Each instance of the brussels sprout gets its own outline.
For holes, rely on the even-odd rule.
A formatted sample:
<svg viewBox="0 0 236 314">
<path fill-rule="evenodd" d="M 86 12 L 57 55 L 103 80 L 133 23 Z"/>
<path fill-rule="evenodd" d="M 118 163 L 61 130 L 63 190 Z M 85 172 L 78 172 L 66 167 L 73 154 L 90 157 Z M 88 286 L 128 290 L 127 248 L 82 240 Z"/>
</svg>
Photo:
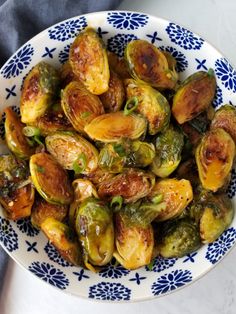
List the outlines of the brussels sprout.
<svg viewBox="0 0 236 314">
<path fill-rule="evenodd" d="M 156 221 L 163 221 L 174 218 L 180 215 L 192 200 L 193 198 L 193 193 L 191 185 L 189 181 L 184 179 L 179 180 L 170 178 L 161 180 L 155 184 L 151 192 L 148 196 L 149 199 L 153 199 L 155 197 L 160 195 L 162 196 L 162 200 L 166 205 L 165 210 L 161 211 L 159 215 L 157 216 Z"/>
<path fill-rule="evenodd" d="M 59 252 L 63 258 L 74 265 L 80 265 L 81 263 L 81 254 L 79 244 L 71 228 L 52 217 L 48 217 L 42 222 L 41 227 L 42 231 L 43 231 L 49 240 L 56 248 Z"/>
<path fill-rule="evenodd" d="M 158 176 L 162 178 L 168 177 L 178 166 L 181 160 L 181 154 L 184 144 L 184 137 L 182 132 L 178 129 L 170 126 L 167 130 L 160 134 L 156 139 L 156 156 L 153 161 L 151 166 L 151 170 Z"/>
<path fill-rule="evenodd" d="M 31 218 L 31 222 L 33 226 L 40 229 L 41 225 L 44 221 L 45 220 L 50 217 L 55 219 L 59 221 L 63 221 L 66 217 L 68 212 L 68 207 L 64 205 L 51 204 L 47 202 L 42 198 L 38 197 L 35 202 L 32 209 Z"/>
<path fill-rule="evenodd" d="M 137 97 L 138 101 L 138 105 L 136 111 L 145 116 L 147 120 L 149 125 L 148 130 L 150 135 L 155 135 L 156 133 L 161 131 L 167 127 L 169 123 L 170 117 L 170 108 L 168 102 L 164 96 L 159 92 L 150 86 L 137 82 L 132 79 L 126 79 L 125 82 L 126 89 L 126 93 L 128 98 Z"/>
<path fill-rule="evenodd" d="M 109 89 L 104 93 L 100 95 L 100 100 L 101 100 L 106 111 L 107 112 L 115 112 L 120 110 L 121 109 L 125 99 L 125 92 L 123 83 L 119 76 L 113 71 L 110 71 Z"/>
<path fill-rule="evenodd" d="M 200 219 L 200 233 L 201 239 L 203 243 L 211 243 L 215 241 L 231 223 L 234 215 L 234 211 L 230 199 L 226 195 L 222 194 L 218 195 L 212 195 L 204 202 L 203 207 L 203 212 Z"/>
<path fill-rule="evenodd" d="M 116 142 L 122 138 L 137 139 L 141 137 L 146 131 L 146 122 L 144 118 L 136 114 L 124 115 L 124 112 L 116 112 L 112 113 L 109 113 L 101 115 L 85 126 L 85 131 L 89 136 L 92 139 L 104 142 Z"/>
<path fill-rule="evenodd" d="M 18 157 L 24 159 L 28 159 L 34 152 L 34 148 L 31 147 L 27 141 L 27 138 L 24 136 L 23 131 L 24 126 L 20 119 L 17 115 L 12 109 L 13 108 L 9 107 L 5 109 L 6 118 L 5 123 L 5 137 L 7 145 L 11 152 L 12 152 Z"/>
<path fill-rule="evenodd" d="M 161 89 L 172 89 L 175 87 L 178 78 L 175 71 L 170 70 L 168 66 L 168 62 L 164 54 L 156 47 L 152 44 L 144 40 L 135 40 L 128 43 L 125 50 L 125 58 L 128 64 L 130 73 L 134 78 L 146 83 L 156 88 Z"/>
<path fill-rule="evenodd" d="M 114 229 L 111 211 L 109 209 L 103 202 L 94 198 L 89 198 L 84 201 L 77 210 L 75 227 L 81 244 L 84 250 L 84 262 L 87 267 L 90 268 L 89 264 L 100 266 L 107 264 L 111 259 L 113 254 L 114 248 Z"/>
<path fill-rule="evenodd" d="M 71 49 L 70 47 L 69 61 L 74 73 L 92 94 L 100 95 L 108 90 L 109 85 L 109 79 L 110 75 L 107 55 L 104 43 L 99 37 L 94 29 L 90 28 L 86 28 L 85 30 L 78 35 L 72 44 Z"/>
<path fill-rule="evenodd" d="M 193 158 L 192 158 L 185 161 L 180 164 L 176 171 L 176 177 L 179 179 L 185 179 L 189 181 L 194 189 L 200 184 L 197 168 L 195 161 Z"/>
<path fill-rule="evenodd" d="M 79 79 L 75 74 L 73 71 L 71 66 L 69 60 L 65 63 L 64 63 L 60 69 L 60 77 L 62 82 L 61 87 L 64 88 L 71 82 L 74 81 L 79 81 Z"/>
<path fill-rule="evenodd" d="M 58 162 L 63 168 L 70 170 L 75 170 L 76 173 L 88 173 L 93 171 L 97 168 L 98 158 L 98 153 L 95 147 L 89 142 L 81 136 L 75 133 L 71 132 L 66 132 L 60 131 L 46 137 L 45 141 L 47 150 Z"/>
<path fill-rule="evenodd" d="M 187 219 L 179 219 L 164 223 L 160 231 L 159 239 L 157 239 L 158 243 L 157 244 L 157 248 L 161 256 L 167 258 L 177 257 L 181 257 L 192 252 L 196 250 L 200 247 L 201 241 L 200 243 L 200 238 L 199 231 L 197 227 L 191 220 Z"/>
<path fill-rule="evenodd" d="M 201 183 L 204 188 L 215 192 L 225 184 L 232 168 L 234 158 L 235 154 L 235 145 L 233 140 L 229 134 L 222 129 L 218 128 L 210 131 L 207 133 L 205 135 L 202 139 L 196 150 L 195 156 L 198 169 L 199 176 Z"/>
<path fill-rule="evenodd" d="M 192 119 L 208 108 L 212 101 L 214 97 L 216 89 L 216 78 L 211 68 L 208 72 L 200 71 L 193 74 L 184 81 L 177 91 L 173 98 L 172 113 L 175 118 L 179 124 L 183 124 L 183 123 Z"/>
<path fill-rule="evenodd" d="M 40 62 L 33 68 L 27 76 L 24 81 L 21 97 L 20 105 L 21 119 L 23 123 L 34 123 L 37 118 L 44 114 L 49 107 L 52 103 L 54 98 L 58 91 L 59 83 L 59 76 L 56 70 L 50 65 L 44 62 Z"/>
<path fill-rule="evenodd" d="M 136 169 L 131 168 L 116 176 L 101 183 L 98 188 L 98 194 L 102 199 L 111 200 L 115 196 L 119 195 L 119 196 L 123 197 L 125 203 L 135 202 L 135 201 L 148 195 L 151 191 L 155 183 L 155 179 L 153 174 Z"/>
<path fill-rule="evenodd" d="M 121 172 L 124 167 L 145 167 L 149 165 L 153 160 L 155 156 L 155 149 L 153 144 L 151 144 L 139 141 L 133 141 L 126 140 L 112 144 L 106 144 L 101 150 L 99 156 L 99 164 L 100 168 L 104 169 L 110 172 L 117 173 Z"/>
<path fill-rule="evenodd" d="M 71 203 L 73 199 L 73 193 L 72 189 L 67 173 L 53 157 L 46 153 L 38 153 L 31 156 L 30 161 L 30 171 L 33 183 L 39 194 L 48 202 L 53 204 L 57 204 L 66 205 Z"/>
<path fill-rule="evenodd" d="M 108 60 L 110 68 L 111 69 L 117 73 L 120 77 L 120 78 L 125 79 L 130 77 L 129 71 L 126 63 L 124 59 L 117 56 L 115 53 L 109 51 L 107 52 Z"/>
<path fill-rule="evenodd" d="M 98 167 L 95 171 L 92 172 L 85 175 L 84 178 L 88 179 L 90 181 L 97 187 L 103 182 L 109 180 L 115 176 L 114 174 Z"/>
<path fill-rule="evenodd" d="M 84 134 L 84 127 L 92 121 L 96 117 L 104 113 L 104 109 L 102 104 L 98 96 L 92 94 L 79 82 L 74 81 L 67 85 L 65 89 L 63 90 L 61 103 L 65 114 L 75 129 L 80 132 Z"/>
<path fill-rule="evenodd" d="M 230 105 L 224 105 L 217 110 L 211 124 L 211 129 L 221 128 L 225 130 L 228 134 L 230 134 L 236 145 L 236 109 L 234 106 Z"/>
</svg>

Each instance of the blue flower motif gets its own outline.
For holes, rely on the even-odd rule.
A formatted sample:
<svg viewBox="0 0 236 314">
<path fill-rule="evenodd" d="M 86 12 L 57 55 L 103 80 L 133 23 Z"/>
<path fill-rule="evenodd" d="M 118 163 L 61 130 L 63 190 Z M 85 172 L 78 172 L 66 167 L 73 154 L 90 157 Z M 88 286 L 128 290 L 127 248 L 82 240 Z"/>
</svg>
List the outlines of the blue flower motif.
<svg viewBox="0 0 236 314">
<path fill-rule="evenodd" d="M 105 266 L 103 266 L 101 270 L 99 272 L 99 276 L 106 278 L 110 278 L 115 279 L 122 278 L 120 277 L 125 276 L 130 273 L 130 271 L 126 269 L 122 266 L 119 264 L 120 265 L 116 265 L 116 260 L 113 258 L 110 263 Z"/>
<path fill-rule="evenodd" d="M 177 259 L 175 258 L 168 258 L 156 257 L 153 264 L 151 269 L 147 266 L 145 266 L 145 270 L 148 271 L 160 272 L 171 267 L 176 263 Z"/>
<path fill-rule="evenodd" d="M 42 56 L 42 59 L 44 57 L 48 57 L 52 59 L 53 57 L 53 52 L 57 49 L 55 48 L 50 49 L 47 47 L 45 47 L 45 52 Z"/>
<path fill-rule="evenodd" d="M 59 59 L 60 63 L 64 64 L 68 59 L 69 57 L 69 53 L 71 44 L 69 44 L 65 46 L 63 50 L 60 51 L 59 55 Z"/>
<path fill-rule="evenodd" d="M 213 264 L 217 263 L 230 248 L 232 247 L 236 240 L 236 229 L 232 227 L 224 231 L 224 232 L 215 242 L 208 244 L 207 252 L 205 257 Z"/>
<path fill-rule="evenodd" d="M 162 46 L 158 48 L 162 50 L 162 51 L 166 51 L 168 52 L 175 58 L 176 62 L 176 68 L 177 72 L 182 72 L 186 70 L 188 66 L 188 62 L 186 56 L 181 52 L 174 48 L 170 46 L 165 47 L 163 46 Z"/>
<path fill-rule="evenodd" d="M 30 243 L 30 242 L 26 240 L 27 241 L 25 241 L 28 246 L 27 250 L 28 252 L 33 251 L 37 253 L 39 253 L 36 247 L 37 246 L 37 242 Z"/>
<path fill-rule="evenodd" d="M 54 286 L 61 289 L 65 289 L 69 285 L 69 281 L 65 274 L 59 269 L 56 269 L 54 266 L 44 262 L 42 263 L 38 262 L 34 262 L 29 266 L 29 270 L 37 276 L 46 282 L 49 283 Z"/>
<path fill-rule="evenodd" d="M 199 50 L 205 41 L 190 31 L 174 23 L 169 23 L 169 24 L 166 29 L 166 31 L 171 41 L 178 45 L 179 46 L 187 50 Z"/>
<path fill-rule="evenodd" d="M 58 251 L 53 245 L 48 242 L 44 248 L 44 250 L 47 254 L 50 260 L 54 261 L 54 262 L 59 264 L 60 265 L 64 267 L 73 266 L 72 264 L 71 264 L 62 257 Z"/>
<path fill-rule="evenodd" d="M 156 40 L 158 41 L 162 41 L 162 39 L 156 35 L 158 35 L 157 31 L 156 30 L 153 34 L 147 34 L 146 36 L 151 39 L 151 43 L 154 44 L 155 44 Z"/>
<path fill-rule="evenodd" d="M 100 300 L 106 300 L 115 301 L 128 300 L 130 299 L 131 291 L 131 290 L 120 283 L 101 282 L 97 284 L 90 287 L 89 290 L 89 298 Z"/>
<path fill-rule="evenodd" d="M 3 244 L 7 250 L 11 252 L 18 249 L 18 236 L 17 234 L 12 227 L 9 221 L 9 220 L 0 217 L 0 240 Z"/>
<path fill-rule="evenodd" d="M 5 78 L 9 79 L 13 77 L 15 77 L 22 73 L 22 71 L 26 69 L 29 65 L 32 59 L 32 57 L 34 53 L 34 48 L 30 45 L 32 44 L 27 44 L 21 49 L 8 61 L 6 65 L 2 68 L 1 73 L 4 77 Z"/>
<path fill-rule="evenodd" d="M 17 220 L 16 224 L 19 229 L 22 233 L 24 233 L 28 236 L 33 237 L 39 234 L 40 231 L 34 227 L 31 223 L 30 217 L 26 218 Z"/>
<path fill-rule="evenodd" d="M 222 59 L 217 59 L 215 63 L 215 71 L 216 75 L 221 81 L 224 86 L 229 90 L 236 92 L 236 72 L 233 68 L 225 58 L 220 58 Z"/>
<path fill-rule="evenodd" d="M 157 295 L 163 294 L 174 290 L 192 281 L 192 275 L 190 271 L 188 270 L 176 270 L 164 275 L 159 277 L 153 284 L 151 288 L 152 289 L 152 293 L 156 296 Z"/>
<path fill-rule="evenodd" d="M 108 49 L 116 54 L 120 57 L 123 57 L 125 48 L 130 41 L 138 39 L 138 37 L 132 34 L 118 34 L 108 39 L 108 44 L 107 42 Z"/>
<path fill-rule="evenodd" d="M 78 281 L 81 281 L 83 278 L 87 279 L 91 278 L 89 276 L 85 274 L 85 270 L 83 268 L 78 272 L 73 272 L 73 274 L 74 274 L 78 277 Z"/>
<path fill-rule="evenodd" d="M 183 261 L 183 263 L 188 262 L 188 261 L 194 263 L 195 262 L 194 257 L 199 253 L 197 252 L 192 252 L 194 253 L 190 253 L 186 255 L 186 257 Z"/>
<path fill-rule="evenodd" d="M 135 277 L 128 280 L 130 281 L 134 281 L 138 284 L 136 285 L 140 285 L 142 279 L 143 280 L 147 278 L 148 277 L 143 277 L 138 274 L 140 273 L 135 273 Z"/>
<path fill-rule="evenodd" d="M 81 18 L 73 20 L 69 20 L 59 24 L 52 28 L 48 30 L 49 35 L 50 39 L 61 41 L 63 42 L 70 39 L 75 37 L 78 33 L 78 32 L 82 30 L 87 26 L 87 22 L 85 17 L 81 17 Z"/>
<path fill-rule="evenodd" d="M 213 108 L 217 109 L 223 102 L 223 95 L 222 91 L 218 85 L 216 88 L 216 93 L 212 103 Z"/>
<path fill-rule="evenodd" d="M 227 189 L 227 193 L 228 197 L 232 199 L 236 194 L 236 173 L 235 169 L 232 169 L 231 175 L 231 179 L 229 185 Z"/>
<path fill-rule="evenodd" d="M 127 12 L 110 12 L 112 13 L 108 13 L 108 15 L 107 19 L 108 23 L 113 25 L 114 28 L 121 29 L 132 30 L 137 29 L 146 25 L 148 21 L 148 16 L 144 14 L 135 13 Z"/>
<path fill-rule="evenodd" d="M 16 92 L 15 91 L 16 85 L 14 85 L 10 88 L 5 88 L 6 93 L 7 91 L 6 100 L 11 96 L 15 96 L 13 97 L 17 96 Z"/>
</svg>

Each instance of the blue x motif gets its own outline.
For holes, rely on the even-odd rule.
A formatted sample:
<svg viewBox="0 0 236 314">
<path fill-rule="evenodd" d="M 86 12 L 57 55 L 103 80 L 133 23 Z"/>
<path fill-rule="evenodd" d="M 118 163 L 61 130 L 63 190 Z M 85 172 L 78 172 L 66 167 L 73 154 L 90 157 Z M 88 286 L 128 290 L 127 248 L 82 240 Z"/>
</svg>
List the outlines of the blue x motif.
<svg viewBox="0 0 236 314">
<path fill-rule="evenodd" d="M 84 278 L 88 279 L 90 277 L 84 274 L 84 269 L 81 269 L 80 272 L 73 272 L 73 275 L 74 273 L 77 277 L 78 275 L 78 281 L 80 281 Z"/>
<path fill-rule="evenodd" d="M 146 36 L 149 38 L 151 38 L 151 43 L 154 44 L 156 40 L 158 41 L 162 41 L 162 39 L 156 35 L 158 35 L 158 33 L 156 31 L 152 34 L 147 34 Z"/>
<path fill-rule="evenodd" d="M 14 91 L 16 87 L 16 85 L 14 85 L 11 89 L 7 88 L 5 88 L 5 89 L 7 93 L 6 99 L 7 99 L 11 96 L 16 96 L 16 93 Z"/>
<path fill-rule="evenodd" d="M 45 51 L 47 51 L 41 56 L 43 57 L 47 57 L 47 56 L 51 58 L 52 60 L 53 56 L 52 52 L 53 52 L 57 49 L 55 48 L 50 49 L 47 47 L 45 47 Z"/>
<path fill-rule="evenodd" d="M 141 281 L 142 280 L 146 279 L 146 277 L 142 277 L 137 273 L 135 273 L 135 277 L 128 280 L 132 281 L 136 281 L 137 284 L 140 285 Z"/>
<path fill-rule="evenodd" d="M 38 250 L 36 248 L 37 242 L 33 242 L 32 244 L 28 241 L 27 240 L 25 241 L 28 246 L 27 251 L 29 252 L 33 250 L 34 252 L 38 253 Z"/>
<path fill-rule="evenodd" d="M 104 37 L 102 36 L 106 34 L 109 32 L 105 31 L 102 31 L 101 27 L 98 27 L 97 32 L 97 33 L 100 38 Z"/>
<path fill-rule="evenodd" d="M 203 59 L 202 61 L 196 58 L 194 59 L 197 61 L 198 65 L 197 66 L 197 70 L 201 69 L 202 68 L 206 70 L 207 70 L 207 69 L 206 65 L 205 67 L 206 59 Z"/>
</svg>

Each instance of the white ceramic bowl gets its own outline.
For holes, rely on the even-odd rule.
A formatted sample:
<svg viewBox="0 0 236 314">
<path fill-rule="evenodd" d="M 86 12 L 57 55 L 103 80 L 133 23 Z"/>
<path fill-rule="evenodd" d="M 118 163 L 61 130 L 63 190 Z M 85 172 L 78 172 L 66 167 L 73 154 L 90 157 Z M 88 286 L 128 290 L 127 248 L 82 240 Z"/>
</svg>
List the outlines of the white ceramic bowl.
<svg viewBox="0 0 236 314">
<path fill-rule="evenodd" d="M 181 79 L 185 78 L 198 70 L 206 70 L 213 68 L 217 78 L 217 91 L 213 106 L 217 108 L 226 103 L 236 102 L 236 72 L 225 58 L 213 47 L 197 35 L 182 27 L 168 21 L 141 13 L 112 11 L 95 13 L 72 18 L 57 24 L 42 32 L 22 46 L 7 62 L 0 71 L 0 112 L 7 106 L 13 106 L 17 112 L 23 79 L 33 66 L 43 59 L 57 67 L 67 60 L 70 45 L 78 33 L 88 25 L 94 27 L 107 44 L 108 49 L 122 56 L 124 48 L 129 41 L 137 38 L 147 40 L 159 47 L 170 52 L 177 60 L 177 66 Z M 214 243 L 204 246 L 196 252 L 179 259 L 156 259 L 151 271 L 145 267 L 134 271 L 125 270 L 122 266 L 115 267 L 112 263 L 96 274 L 84 269 L 72 266 L 60 257 L 56 250 L 49 244 L 44 235 L 33 227 L 28 219 L 20 220 L 16 222 L 10 221 L 5 218 L 0 207 L 0 242 L 13 259 L 37 276 L 50 284 L 75 295 L 87 298 L 116 301 L 143 300 L 163 295 L 190 283 L 209 271 L 232 247 L 236 240 L 236 218 L 228 229 Z M 231 183 L 227 193 L 235 204 L 236 184 L 236 172 L 233 170 Z M 0 135 L 3 136 L 3 120 L 0 124 Z M 0 153 L 6 152 L 6 148 L 1 143 Z"/>
</svg>

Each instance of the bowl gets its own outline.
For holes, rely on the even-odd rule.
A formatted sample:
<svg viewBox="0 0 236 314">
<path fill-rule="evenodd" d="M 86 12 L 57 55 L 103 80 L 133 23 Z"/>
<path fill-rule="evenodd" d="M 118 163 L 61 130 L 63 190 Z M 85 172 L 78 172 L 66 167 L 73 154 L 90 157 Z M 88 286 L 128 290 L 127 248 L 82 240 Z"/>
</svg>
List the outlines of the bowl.
<svg viewBox="0 0 236 314">
<path fill-rule="evenodd" d="M 197 35 L 181 26 L 163 19 L 137 12 L 119 11 L 108 11 L 78 16 L 61 22 L 45 30 L 26 43 L 7 61 L 0 71 L 0 93 L 1 97 L 0 108 L 1 113 L 5 107 L 12 106 L 15 111 L 19 113 L 19 102 L 23 80 L 32 67 L 40 61 L 43 60 L 57 67 L 63 64 L 68 58 L 69 48 L 76 35 L 88 25 L 94 27 L 107 45 L 108 49 L 123 57 L 124 49 L 128 42 L 135 39 L 144 39 L 169 52 L 177 59 L 177 68 L 181 79 L 199 70 L 206 70 L 213 68 L 217 78 L 217 91 L 213 104 L 214 108 L 219 108 L 222 104 L 236 102 L 236 72 L 225 57 L 212 46 Z M 81 297 L 99 300 L 120 301 L 133 301 L 150 299 L 167 294 L 191 283 L 207 272 L 224 257 L 234 245 L 236 241 L 236 216 L 229 228 L 213 243 L 203 246 L 197 251 L 180 258 L 162 259 L 156 258 L 151 270 L 146 267 L 132 271 L 127 270 L 120 266 L 116 266 L 114 261 L 104 267 L 96 274 L 82 268 L 73 266 L 63 259 L 42 233 L 32 226 L 29 219 L 22 219 L 15 222 L 5 218 L 0 207 L 0 241 L 3 247 L 13 259 L 26 269 L 44 281 L 64 291 Z M 235 205 L 236 199 L 236 171 L 232 170 L 232 178 L 227 193 Z M 4 137 L 4 114 L 2 114 L 0 125 L 0 137 Z M 2 140 L 0 147 L 0 153 L 7 152 Z"/>
</svg>

